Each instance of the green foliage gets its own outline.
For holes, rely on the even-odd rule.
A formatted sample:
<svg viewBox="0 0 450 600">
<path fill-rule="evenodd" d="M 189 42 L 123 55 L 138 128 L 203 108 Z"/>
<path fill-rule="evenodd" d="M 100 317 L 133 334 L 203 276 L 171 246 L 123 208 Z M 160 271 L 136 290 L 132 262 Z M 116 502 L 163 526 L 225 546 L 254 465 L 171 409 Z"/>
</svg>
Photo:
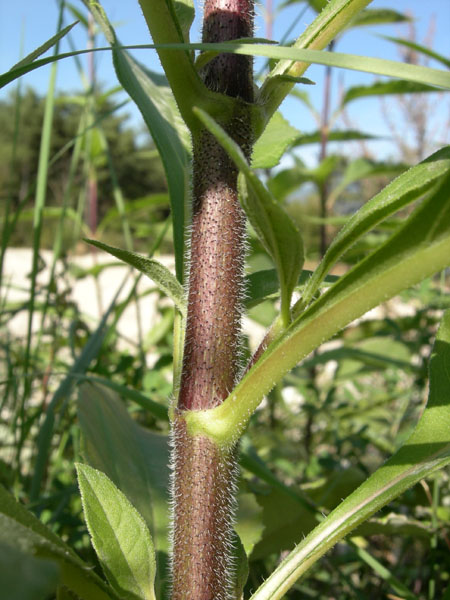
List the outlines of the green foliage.
<svg viewBox="0 0 450 600">
<path fill-rule="evenodd" d="M 86 465 L 77 464 L 77 472 L 84 512 L 93 544 L 106 575 L 112 586 L 121 597 L 133 600 L 140 598 L 147 600 L 155 600 L 155 595 L 153 587 L 156 568 L 154 547 L 148 530 L 142 517 L 105 474 Z"/>
<path fill-rule="evenodd" d="M 85 123 L 80 134 L 79 124 L 86 114 L 86 99 L 62 96 L 55 101 L 50 147 L 49 182 L 46 186 L 46 208 L 61 206 L 72 157 L 71 151 L 77 139 L 81 140 L 83 148 L 88 151 L 87 135 L 101 128 L 107 140 L 111 157 L 116 167 L 117 182 L 128 202 L 152 193 L 166 189 L 160 161 L 155 157 L 149 159 L 147 155 L 154 147 L 148 140 L 138 148 L 135 139 L 135 132 L 126 125 L 126 118 L 115 114 L 117 105 L 111 97 L 99 97 L 93 127 Z M 2 191 L 0 198 L 0 217 L 4 217 L 7 198 L 11 197 L 13 206 L 18 212 L 18 225 L 12 235 L 11 243 L 15 245 L 29 245 L 29 226 L 32 216 L 25 210 L 33 205 L 33 190 L 37 172 L 44 102 L 29 88 L 21 99 L 19 127 L 21 133 L 17 140 L 15 148 L 15 168 L 11 172 L 10 159 L 15 133 L 11 114 L 14 110 L 15 99 L 12 95 L 0 102 L 0 182 Z M 114 207 L 113 188 L 107 163 L 105 151 L 99 148 L 95 158 L 98 186 L 98 215 L 100 221 Z M 46 219 L 43 225 L 43 247 L 52 247 L 52 234 L 58 214 L 51 219 Z M 75 184 L 70 193 L 70 209 L 77 211 L 77 201 L 82 189 L 81 184 Z M 83 165 L 78 163 L 74 177 L 78 181 L 83 175 Z M 70 231 L 68 227 L 65 233 L 66 244 L 70 246 Z"/>
<path fill-rule="evenodd" d="M 2 488 L 0 488 L 1 508 L 0 507 L 1 535 L 0 539 L 3 549 L 5 545 L 20 549 L 24 553 L 50 559 L 60 567 L 60 583 L 84 599 L 89 600 L 96 598 L 103 600 L 118 598 L 110 593 L 106 585 L 96 574 L 88 570 L 86 566 L 66 544 Z M 49 567 L 48 561 L 40 564 L 51 576 L 51 581 L 55 581 L 56 569 Z M 43 584 L 31 576 L 30 593 L 35 594 L 35 586 Z M 18 556 L 19 561 L 23 561 L 23 556 Z M 10 590 L 14 594 L 14 587 Z M 24 586 L 23 591 L 28 590 Z"/>
<path fill-rule="evenodd" d="M 0 597 L 3 600 L 21 600 L 25 598 L 32 600 L 40 600 L 44 597 L 48 597 L 56 589 L 59 578 L 59 570 L 57 564 L 49 560 L 35 557 L 19 550 L 18 548 L 3 542 L 0 546 L 0 579 L 2 583 L 2 588 L 0 592 Z"/>
<path fill-rule="evenodd" d="M 265 248 L 271 256 L 276 266 L 280 285 L 281 303 L 281 315 L 284 325 L 288 323 L 290 319 L 289 310 L 293 291 L 303 266 L 304 258 L 303 244 L 300 232 L 290 217 L 271 195 L 258 178 L 247 162 L 241 150 L 218 124 L 200 109 L 195 109 L 196 113 L 209 130 L 213 133 L 221 144 L 227 151 L 242 173 L 238 186 L 241 202 L 251 223 Z"/>
<path fill-rule="evenodd" d="M 90 244 L 109 253 L 130 265 L 146 275 L 156 283 L 163 293 L 170 297 L 179 311 L 184 315 L 186 311 L 186 305 L 182 286 L 167 268 L 156 260 L 124 250 L 112 247 L 94 240 L 85 240 Z"/>
<path fill-rule="evenodd" d="M 445 399 L 449 385 L 450 347 L 450 311 L 446 311 L 436 340 L 434 352 L 430 364 L 430 392 L 427 406 L 414 432 L 398 452 L 364 482 L 354 493 L 349 496 L 306 538 L 302 541 L 252 597 L 252 600 L 267 598 L 281 598 L 294 580 L 299 577 L 317 553 L 322 554 L 339 539 L 389 501 L 432 472 L 450 463 L 450 441 L 447 414 L 449 407 Z"/>
<path fill-rule="evenodd" d="M 410 93 L 416 96 L 450 88 L 448 72 L 423 66 L 322 51 L 330 41 L 352 27 L 406 21 L 405 15 L 389 9 L 365 9 L 367 0 L 308 1 L 318 17 L 290 48 L 251 38 L 218 44 L 189 44 L 195 9 L 192 0 L 141 0 L 141 6 L 166 75 L 150 72 L 121 45 L 100 4 L 86 1 L 111 46 L 116 76 L 140 110 L 153 139 L 138 147 L 123 118 L 116 116 L 115 90 L 59 98 L 50 93 L 42 145 L 43 101 L 30 91 L 0 102 L 0 176 L 5 202 L 2 207 L 0 325 L 7 334 L 2 338 L 0 480 L 13 494 L 0 487 L 0 599 L 163 600 L 169 599 L 169 419 L 174 417 L 182 367 L 187 308 L 184 287 L 187 231 L 190 223 L 191 136 L 208 129 L 238 166 L 240 199 L 251 225 L 244 302 L 247 316 L 266 327 L 259 348 L 245 338 L 241 375 L 226 400 L 216 408 L 182 415 L 190 433 L 208 437 L 224 451 L 240 441 L 240 473 L 232 552 L 235 569 L 229 580 L 234 600 L 312 597 L 325 600 L 333 589 L 339 598 L 400 596 L 412 600 L 448 597 L 449 476 L 443 468 L 450 463 L 449 411 L 450 317 L 446 268 L 450 265 L 450 149 L 445 146 L 408 170 L 404 164 L 323 153 L 317 167 L 307 168 L 292 149 L 307 144 L 371 140 L 375 137 L 358 130 L 335 129 L 337 117 L 353 100 Z M 387 75 L 397 80 L 350 88 L 328 123 L 304 92 L 292 92 L 312 113 L 318 124 L 314 133 L 298 133 L 276 109 L 297 83 L 312 83 L 301 76 L 311 62 Z M 99 322 L 81 312 L 72 298 L 73 281 L 94 280 L 100 295 L 102 275 L 120 263 L 94 262 L 85 268 L 57 261 L 83 232 L 94 237 L 84 221 L 87 184 L 97 183 L 100 223 L 91 245 L 139 271 L 135 278 L 120 283 L 102 307 Z M 206 89 L 199 75 L 200 67 L 220 52 L 268 57 L 274 64 L 251 105 Z M 19 301 L 8 300 L 13 287 L 2 267 L 9 244 L 30 240 L 30 222 L 35 228 L 31 283 Z M 39 58 L 68 34 L 69 25 L 0 77 L 1 86 L 60 57 Z M 237 115 L 250 117 L 256 138 L 250 165 L 225 128 Z M 312 255 L 318 244 L 307 225 L 315 220 L 331 237 L 318 264 L 303 269 L 305 245 Z M 315 190 L 300 226 L 295 222 L 293 196 L 303 183 Z M 118 332 L 121 317 L 135 303 L 141 326 L 136 340 Z M 410 40 L 388 39 L 448 66 L 445 57 Z M 152 291 L 157 297 L 159 316 L 141 319 L 139 304 Z M 41 250 L 54 233 L 54 258 L 43 284 Z M 158 251 L 175 251 L 176 276 L 152 256 Z M 17 316 L 29 319 L 25 340 L 10 333 L 9 324 Z M 344 206 L 355 194 L 359 208 L 350 216 L 326 211 L 339 203 Z M 380 316 L 360 316 L 397 295 Z M 140 275 L 148 275 L 157 288 L 141 291 Z M 70 4 L 68 9 L 88 29 L 86 14 Z M 273 172 L 288 151 L 294 166 Z M 397 314 L 396 305 L 409 308 L 407 314 Z M 75 485 L 75 462 L 82 496 Z M 264 169 L 264 185 L 255 169 Z M 322 213 L 311 203 L 320 199 Z M 429 380 L 428 404 L 423 405 Z"/>
<path fill-rule="evenodd" d="M 276 166 L 290 145 L 298 138 L 299 132 L 286 121 L 280 112 L 276 112 L 269 122 L 263 133 L 257 141 L 253 149 L 252 160 L 252 168 L 259 168 L 268 169 Z"/>
</svg>

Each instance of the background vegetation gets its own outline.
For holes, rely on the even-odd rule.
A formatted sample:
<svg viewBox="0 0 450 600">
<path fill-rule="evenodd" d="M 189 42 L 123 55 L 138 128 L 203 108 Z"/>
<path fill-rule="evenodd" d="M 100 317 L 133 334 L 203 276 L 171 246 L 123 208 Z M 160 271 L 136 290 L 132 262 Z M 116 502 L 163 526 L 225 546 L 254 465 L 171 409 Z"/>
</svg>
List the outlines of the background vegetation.
<svg viewBox="0 0 450 600">
<path fill-rule="evenodd" d="M 107 385 L 137 421 L 155 432 L 168 433 L 167 410 L 171 388 L 173 317 L 162 294 L 152 289 L 159 315 L 151 322 L 140 322 L 138 339 L 124 340 L 117 328 L 126 308 L 150 293 L 139 286 L 140 275 L 130 273 L 127 293 L 115 298 L 96 322 L 82 312 L 73 298 L 73 287 L 92 277 L 100 290 L 102 272 L 114 268 L 82 243 L 83 236 L 152 256 L 173 253 L 168 195 L 162 165 L 152 140 L 133 130 L 117 112 L 116 90 L 100 91 L 87 73 L 85 91 L 75 96 L 54 96 L 51 85 L 46 100 L 20 83 L 0 105 L 0 215 L 1 233 L 0 278 L 0 483 L 101 573 L 88 539 L 73 467 L 82 454 L 79 420 L 96 421 L 86 405 L 77 412 L 74 400 L 78 383 L 88 381 Z M 268 576 L 288 550 L 316 525 L 316 511 L 328 512 L 362 482 L 408 437 L 426 402 L 430 348 L 443 310 L 449 306 L 449 277 L 442 273 L 367 315 L 308 358 L 275 387 L 254 417 L 241 445 L 245 452 L 239 484 L 238 531 L 250 560 L 247 594 Z M 344 89 L 333 114 L 325 88 L 322 107 L 310 107 L 318 130 L 306 136 L 280 118 L 277 131 L 286 128 L 286 158 L 258 165 L 270 189 L 302 227 L 309 267 L 315 264 L 345 219 L 388 181 L 431 152 L 448 139 L 448 122 L 431 125 L 431 102 L 446 102 L 423 88 L 395 98 L 413 134 L 407 142 L 403 130 L 392 131 L 400 151 L 390 160 L 378 161 L 365 144 L 370 137 L 354 128 L 347 108 L 357 92 Z M 286 597 L 290 598 L 345 599 L 419 599 L 450 598 L 450 477 L 445 469 L 411 489 L 340 543 Z M 335 272 L 336 277 L 381 241 L 405 215 L 400 212 L 351 249 Z M 249 356 L 261 325 L 269 326 L 275 314 L 276 295 L 250 309 L 245 351 Z M 30 274 L 26 289 L 17 290 L 10 253 L 17 247 L 31 248 Z M 272 266 L 255 234 L 249 229 L 248 273 Z M 316 143 L 319 160 L 312 168 L 301 159 L 298 148 Z M 371 88 L 365 95 L 380 95 L 388 120 L 393 92 L 405 90 Z M 427 53 L 400 43 L 406 62 L 420 62 Z M 93 252 L 92 267 L 77 266 L 77 255 Z M 350 154 L 329 145 L 338 140 L 355 142 Z M 304 104 L 309 104 L 305 85 L 292 93 Z M 87 36 L 92 38 L 92 23 L 80 8 Z M 14 324 L 23 315 L 27 332 L 18 334 Z M 48 436 L 48 407 L 55 416 L 52 435 Z M 40 452 L 48 445 L 49 461 L 39 463 Z M 407 17 L 393 12 L 385 18 L 400 21 Z M 22 292 L 21 300 L 15 300 L 14 291 Z M 41 589 L 36 598 L 48 597 Z"/>
</svg>

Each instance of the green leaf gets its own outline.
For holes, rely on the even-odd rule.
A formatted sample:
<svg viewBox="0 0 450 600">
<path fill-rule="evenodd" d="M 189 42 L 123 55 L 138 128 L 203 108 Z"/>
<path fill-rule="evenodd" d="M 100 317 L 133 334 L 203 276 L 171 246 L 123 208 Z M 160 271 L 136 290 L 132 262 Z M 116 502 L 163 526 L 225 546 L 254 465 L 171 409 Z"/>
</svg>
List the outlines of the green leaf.
<svg viewBox="0 0 450 600">
<path fill-rule="evenodd" d="M 96 240 L 89 239 L 85 239 L 86 242 L 118 258 L 127 264 L 137 269 L 152 280 L 168 297 L 172 299 L 175 305 L 182 315 L 186 316 L 186 301 L 183 288 L 176 278 L 166 267 L 156 260 L 151 258 L 146 257 L 137 253 L 113 247 Z"/>
<path fill-rule="evenodd" d="M 228 445 L 238 439 L 260 401 L 285 374 L 317 347 L 352 321 L 377 305 L 450 264 L 450 175 L 446 176 L 432 191 L 427 198 L 412 214 L 400 229 L 380 247 L 343 276 L 321 296 L 272 343 L 222 404 L 216 408 L 189 414 L 186 419 L 191 434 L 208 434 L 219 444 Z"/>
<path fill-rule="evenodd" d="M 391 41 L 395 43 L 419 52 L 434 59 L 439 62 L 450 68 L 450 60 L 444 56 L 428 48 L 417 43 L 412 41 L 394 37 L 386 36 L 379 36 L 385 39 Z"/>
<path fill-rule="evenodd" d="M 238 179 L 238 188 L 241 201 L 252 225 L 257 233 L 259 238 L 272 258 L 276 266 L 280 286 L 281 304 L 281 316 L 285 325 L 290 321 L 290 305 L 292 293 L 297 283 L 304 261 L 303 243 L 300 232 L 290 217 L 276 201 L 254 174 L 250 176 L 241 174 Z"/>
<path fill-rule="evenodd" d="M 417 82 L 397 80 L 394 81 L 378 82 L 368 86 L 355 86 L 348 89 L 343 96 L 341 103 L 341 108 L 350 102 L 357 99 L 373 96 L 375 96 L 416 93 L 435 92 L 439 92 L 435 87 Z"/>
<path fill-rule="evenodd" d="M 77 23 L 77 21 L 71 24 L 64 28 L 55 35 L 53 36 L 43 44 L 13 66 L 9 71 L 13 71 L 20 68 L 28 65 L 32 63 L 40 56 L 59 42 L 62 38 L 66 36 Z"/>
<path fill-rule="evenodd" d="M 330 131 L 327 135 L 327 141 L 330 142 L 368 140 L 378 140 L 382 137 L 355 130 L 348 130 L 342 131 L 336 130 L 334 131 Z M 321 142 L 321 131 L 316 131 L 308 134 L 303 134 L 297 137 L 292 145 L 294 147 L 317 143 Z"/>
<path fill-rule="evenodd" d="M 433 531 L 432 527 L 426 523 L 413 519 L 401 514 L 391 513 L 383 517 L 370 519 L 360 525 L 352 535 L 366 537 L 373 535 L 382 535 L 390 537 L 395 535 L 399 536 L 418 537 L 422 538 L 422 542 L 426 544 L 430 543 L 431 538 Z"/>
<path fill-rule="evenodd" d="M 450 147 L 445 147 L 397 178 L 363 206 L 342 228 L 334 239 L 305 289 L 301 304 L 306 305 L 316 292 L 324 276 L 335 262 L 365 233 L 369 231 L 380 222 L 423 195 L 441 177 L 450 169 Z"/>
<path fill-rule="evenodd" d="M 112 390 L 122 397 L 133 401 L 158 419 L 168 422 L 169 418 L 168 414 L 168 410 L 166 406 L 153 400 L 137 390 L 127 387 L 109 379 L 89 375 L 80 377 L 82 380 L 94 383 L 97 383 Z"/>
<path fill-rule="evenodd" d="M 280 282 L 281 298 L 281 313 L 284 324 L 289 322 L 290 301 L 292 293 L 302 269 L 304 260 L 303 243 L 300 233 L 293 221 L 267 190 L 250 167 L 240 148 L 212 118 L 200 109 L 195 108 L 194 112 L 224 148 L 241 171 L 238 180 L 238 187 L 241 201 L 252 225 L 257 233 L 259 238 L 274 261 Z"/>
<path fill-rule="evenodd" d="M 323 478 L 314 489 L 306 491 L 312 505 L 300 505 L 298 495 L 306 493 L 302 490 L 297 490 L 295 486 L 285 489 L 274 488 L 257 495 L 257 501 L 263 510 L 263 519 L 264 529 L 262 539 L 256 546 L 251 558 L 255 560 L 262 559 L 271 554 L 290 550 L 312 530 L 317 523 L 316 513 L 312 507 L 316 505 L 324 509 L 333 509 L 340 503 L 341 499 L 355 490 L 365 479 L 365 475 L 358 468 L 349 468 L 344 471 L 340 470 L 331 473 L 329 477 Z M 292 494 L 293 490 L 297 495 Z"/>
<path fill-rule="evenodd" d="M 376 25 L 381 24 L 398 23 L 411 21 L 411 17 L 397 11 L 383 8 L 384 9 L 365 9 L 360 12 L 351 23 L 350 27 Z"/>
<path fill-rule="evenodd" d="M 59 569 L 57 564 L 53 561 L 35 557 L 20 550 L 16 547 L 2 542 L 0 545 L 0 579 L 1 583 L 0 592 L 0 600 L 41 600 L 48 597 L 54 592 L 59 581 Z"/>
<path fill-rule="evenodd" d="M 276 269 L 267 269 L 265 270 L 259 271 L 246 276 L 245 281 L 245 304 L 248 309 L 259 304 L 269 297 L 274 296 L 279 294 L 279 281 Z"/>
<path fill-rule="evenodd" d="M 248 559 L 243 545 L 237 534 L 235 534 L 233 542 L 233 563 L 235 567 L 233 571 L 232 577 L 231 596 L 232 600 L 243 600 L 243 591 L 249 575 L 249 568 Z"/>
<path fill-rule="evenodd" d="M 195 63 L 195 67 L 197 71 L 201 71 L 204 67 L 216 57 L 221 53 L 216 50 L 208 50 L 200 53 L 197 57 Z M 249 37 L 245 37 L 243 38 L 238 38 L 231 40 L 226 40 L 222 42 L 225 44 L 235 44 L 233 43 L 246 44 L 260 43 L 267 44 L 277 44 L 276 41 L 263 38 Z"/>
<path fill-rule="evenodd" d="M 238 506 L 234 528 L 239 537 L 245 551 L 246 556 L 250 556 L 254 547 L 261 539 L 264 528 L 262 521 L 262 510 L 253 493 L 243 491 L 238 494 Z"/>
<path fill-rule="evenodd" d="M 276 600 L 282 597 L 298 578 L 330 548 L 358 525 L 407 489 L 428 475 L 450 463 L 450 398 L 448 392 L 450 385 L 450 311 L 446 311 L 437 336 L 430 364 L 430 389 L 428 403 L 414 432 L 398 452 L 374 473 L 317 526 L 288 556 L 251 598 L 251 600 Z"/>
<path fill-rule="evenodd" d="M 317 13 L 321 12 L 326 5 L 328 0 L 285 0 L 278 8 L 279 10 L 287 6 L 288 6 L 302 2 L 305 2 Z"/>
<path fill-rule="evenodd" d="M 271 119 L 263 133 L 254 146 L 253 151 L 251 164 L 253 168 L 261 168 L 266 169 L 271 168 L 277 165 L 287 148 L 298 138 L 299 132 L 296 128 L 292 127 L 280 112 L 276 112 Z"/>
<path fill-rule="evenodd" d="M 32 555 L 37 558 L 44 558 L 56 562 L 59 567 L 60 577 L 60 583 L 68 588 L 83 600 L 119 600 L 115 593 L 96 575 L 92 569 L 77 556 L 75 552 L 31 513 L 0 485 L 0 543 L 2 548 L 6 545 L 28 556 Z M 38 564 L 31 559 L 30 569 L 32 569 L 30 585 L 40 585 L 33 575 Z M 54 581 L 55 571 L 47 566 L 46 562 L 42 561 L 40 566 L 48 572 L 49 577 Z M 28 583 L 24 580 L 24 584 Z"/>
<path fill-rule="evenodd" d="M 266 269 L 247 275 L 245 279 L 245 307 L 251 308 L 259 304 L 268 298 L 278 296 L 280 292 L 278 275 L 276 269 Z M 302 270 L 297 283 L 296 287 L 300 286 L 304 286 L 312 275 L 312 271 L 306 270 Z M 324 280 L 326 285 L 330 285 L 336 281 L 338 277 L 329 274 Z"/>
<path fill-rule="evenodd" d="M 278 46 L 262 44 L 252 44 L 227 42 L 223 43 L 169 44 L 159 45 L 167 49 L 174 49 L 212 50 L 216 52 L 258 56 L 282 60 L 306 63 L 312 63 L 382 75 L 436 86 L 440 88 L 450 89 L 450 74 L 445 71 L 417 65 L 407 64 L 403 62 L 357 55 L 315 50 L 309 50 L 286 46 Z M 271 80 L 282 74 L 287 74 L 295 77 L 300 76 L 294 72 L 281 73 L 274 71 L 267 79 L 260 91 L 260 97 L 264 98 L 267 91 L 267 86 Z"/>
<path fill-rule="evenodd" d="M 298 100 L 309 109 L 312 114 L 317 122 L 321 119 L 320 115 L 315 108 L 307 92 L 303 91 L 294 88 L 290 90 L 290 96 L 291 96 Z"/>
<path fill-rule="evenodd" d="M 89 28 L 89 24 L 88 20 L 84 14 L 76 7 L 71 3 L 67 2 L 66 1 L 65 5 L 69 11 L 78 21 L 82 23 L 86 30 Z"/>
<path fill-rule="evenodd" d="M 189 34 L 191 26 L 195 17 L 195 10 L 193 0 L 171 0 L 174 5 L 175 11 L 182 34 L 184 42 L 189 42 Z"/>
<path fill-rule="evenodd" d="M 332 191 L 328 199 L 328 203 L 332 205 L 340 194 L 350 185 L 355 182 L 368 177 L 390 176 L 398 175 L 409 168 L 405 164 L 387 163 L 376 162 L 365 158 L 359 158 L 350 162 L 347 166 L 338 185 Z"/>
<path fill-rule="evenodd" d="M 112 49 L 114 67 L 119 81 L 138 107 L 157 147 L 163 163 L 167 179 L 172 211 L 176 274 L 179 281 L 183 282 L 184 272 L 185 244 L 185 228 L 189 220 L 189 206 L 190 190 L 189 186 L 190 140 L 188 130 L 182 119 L 170 88 L 166 85 L 161 85 L 161 78 L 144 68 L 127 52 L 122 49 L 113 29 L 102 10 L 93 10 L 94 17 L 103 29 Z"/>
<path fill-rule="evenodd" d="M 275 176 L 268 180 L 267 185 L 273 196 L 281 203 L 292 193 L 296 190 L 304 183 L 311 181 L 316 182 L 314 170 L 299 166 L 295 166 L 295 167 L 279 171 Z"/>
<path fill-rule="evenodd" d="M 331 360 L 336 360 L 339 364 L 338 371 L 340 376 L 349 376 L 358 371 L 362 364 L 374 368 L 378 370 L 393 367 L 400 368 L 404 371 L 418 372 L 420 369 L 409 361 L 410 356 L 405 346 L 399 342 L 381 337 L 377 337 L 363 341 L 358 346 L 348 347 L 345 346 L 320 353 L 307 360 L 303 363 L 303 367 L 310 368 L 319 364 L 324 364 Z"/>
<path fill-rule="evenodd" d="M 132 600 L 155 600 L 154 584 L 156 567 L 154 546 L 150 534 L 142 517 L 125 496 L 111 481 L 105 474 L 79 462 L 76 466 L 84 513 L 92 542 L 108 580 L 120 596 Z"/>
<path fill-rule="evenodd" d="M 157 551 L 168 552 L 168 466 L 169 462 L 168 441 L 166 436 L 145 430 L 133 421 L 117 395 L 100 385 L 90 383 L 81 385 L 78 402 L 78 415 L 83 437 L 83 455 L 91 466 L 105 473 L 124 494 L 143 517 L 149 529 Z"/>
</svg>

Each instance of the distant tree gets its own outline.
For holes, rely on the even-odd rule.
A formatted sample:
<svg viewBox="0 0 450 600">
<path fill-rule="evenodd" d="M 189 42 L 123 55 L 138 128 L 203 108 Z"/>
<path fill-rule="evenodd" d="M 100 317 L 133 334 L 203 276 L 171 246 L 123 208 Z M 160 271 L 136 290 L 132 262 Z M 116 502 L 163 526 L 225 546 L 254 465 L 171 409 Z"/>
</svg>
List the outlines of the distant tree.
<svg viewBox="0 0 450 600">
<path fill-rule="evenodd" d="M 131 200 L 153 193 L 166 191 L 167 187 L 161 162 L 154 149 L 154 144 L 148 136 L 143 140 L 127 123 L 128 115 L 111 113 L 114 105 L 112 100 L 100 95 L 95 101 L 94 122 L 98 123 L 106 138 L 120 187 L 125 198 Z M 14 116 L 17 99 L 13 94 L 0 102 L 0 201 L 10 194 L 15 207 L 25 197 L 36 179 L 44 105 L 44 99 L 40 97 L 29 87 L 20 100 L 19 132 L 17 137 L 15 169 L 10 170 L 15 124 Z M 76 136 L 84 108 L 84 96 L 62 97 L 57 98 L 52 129 L 51 152 L 52 157 Z M 46 204 L 56 206 L 60 205 L 66 181 L 73 147 L 52 163 L 48 186 Z M 104 152 L 100 150 L 94 162 L 98 184 L 98 208 L 100 218 L 114 203 L 110 173 Z M 82 163 L 76 176 L 77 191 L 85 184 Z M 33 193 L 28 203 L 33 204 Z"/>
</svg>

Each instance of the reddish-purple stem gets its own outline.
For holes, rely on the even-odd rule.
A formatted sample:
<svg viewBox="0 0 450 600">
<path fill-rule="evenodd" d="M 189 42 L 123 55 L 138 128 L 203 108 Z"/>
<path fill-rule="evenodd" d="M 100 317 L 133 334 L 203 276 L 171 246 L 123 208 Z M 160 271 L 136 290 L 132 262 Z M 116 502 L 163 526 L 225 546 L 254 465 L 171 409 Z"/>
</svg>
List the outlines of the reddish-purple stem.
<svg viewBox="0 0 450 600">
<path fill-rule="evenodd" d="M 178 402 L 173 425 L 174 462 L 173 485 L 174 514 L 173 533 L 173 583 L 172 600 L 223 600 L 228 597 L 230 580 L 231 523 L 233 511 L 233 485 L 236 467 L 235 451 L 224 453 L 207 437 L 188 435 L 183 417 L 184 411 L 207 409 L 218 405 L 225 399 L 235 384 L 239 366 L 239 346 L 243 275 L 245 220 L 237 195 L 237 170 L 223 149 L 207 131 L 203 130 L 193 141 L 193 210 L 187 322 L 182 374 Z M 253 0 L 206 0 L 204 10 L 203 42 L 217 42 L 252 36 Z M 204 67 L 202 74 L 208 89 L 250 102 L 253 98 L 252 61 L 248 57 L 233 55 L 219 55 Z M 251 150 L 252 132 L 245 103 L 237 102 L 235 116 L 221 124 L 249 156 Z"/>
</svg>

